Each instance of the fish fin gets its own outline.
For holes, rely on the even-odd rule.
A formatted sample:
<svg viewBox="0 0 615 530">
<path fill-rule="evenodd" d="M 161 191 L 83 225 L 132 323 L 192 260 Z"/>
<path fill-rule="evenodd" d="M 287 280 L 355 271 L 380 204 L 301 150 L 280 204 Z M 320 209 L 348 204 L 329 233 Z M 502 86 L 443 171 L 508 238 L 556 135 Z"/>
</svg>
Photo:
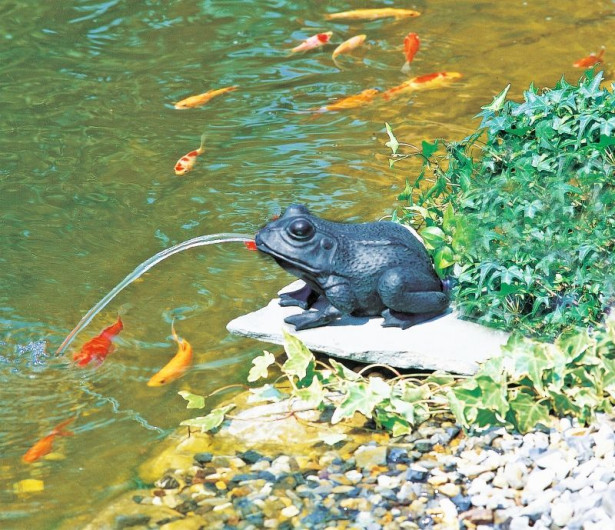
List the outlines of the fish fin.
<svg viewBox="0 0 615 530">
<path fill-rule="evenodd" d="M 401 70 L 402 73 L 409 73 L 411 69 L 409 60 L 408 62 L 407 60 L 402 67 Z"/>
</svg>

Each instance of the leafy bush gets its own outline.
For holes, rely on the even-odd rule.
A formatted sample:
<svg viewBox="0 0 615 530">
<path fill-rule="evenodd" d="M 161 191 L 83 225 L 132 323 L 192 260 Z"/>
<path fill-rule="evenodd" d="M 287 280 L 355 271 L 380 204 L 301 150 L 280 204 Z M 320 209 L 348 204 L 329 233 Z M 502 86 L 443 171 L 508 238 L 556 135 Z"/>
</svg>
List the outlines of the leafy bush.
<svg viewBox="0 0 615 530">
<path fill-rule="evenodd" d="M 605 309 L 615 301 L 614 263 L 615 237 L 615 97 L 612 90 L 601 88 L 602 74 L 589 72 L 574 86 L 562 79 L 553 89 L 539 92 L 533 87 L 524 93 L 524 102 L 506 101 L 508 87 L 478 114 L 483 118 L 477 133 L 457 143 L 423 142 L 422 148 L 402 155 L 396 151 L 405 144 L 398 144 L 388 126 L 393 152 L 393 163 L 410 155 L 423 158 L 423 169 L 412 186 L 408 185 L 398 199 L 406 201 L 398 220 L 416 225 L 433 255 L 436 268 L 441 275 L 453 274 L 459 280 L 455 293 L 456 306 L 463 316 L 484 323 L 551 339 L 561 331 L 577 325 L 594 325 L 601 320 Z"/>
</svg>

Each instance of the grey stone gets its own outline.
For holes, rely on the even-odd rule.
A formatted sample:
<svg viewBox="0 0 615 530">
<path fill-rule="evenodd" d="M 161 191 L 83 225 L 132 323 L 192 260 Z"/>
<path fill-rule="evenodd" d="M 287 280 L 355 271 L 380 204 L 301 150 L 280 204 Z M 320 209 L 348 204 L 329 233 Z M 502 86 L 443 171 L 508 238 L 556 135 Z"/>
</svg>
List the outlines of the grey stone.
<svg viewBox="0 0 615 530">
<path fill-rule="evenodd" d="M 296 331 L 293 326 L 284 323 L 284 318 L 302 313 L 302 309 L 295 307 L 281 307 L 275 298 L 267 306 L 247 315 L 241 316 L 228 323 L 227 329 L 232 333 L 276 344 L 283 344 L 283 328 L 299 337 L 311 351 L 323 352 L 335 357 L 368 363 L 383 363 L 400 368 L 414 368 L 445 371 L 462 374 L 472 374 L 476 372 L 479 363 L 500 352 L 500 348 L 508 339 L 507 333 L 462 320 L 453 312 L 407 329 L 381 327 L 382 318 L 345 317 L 325 327 Z M 280 292 L 298 289 L 304 283 L 299 281 L 288 286 Z M 322 302 L 318 301 L 314 307 L 322 310 Z"/>
</svg>

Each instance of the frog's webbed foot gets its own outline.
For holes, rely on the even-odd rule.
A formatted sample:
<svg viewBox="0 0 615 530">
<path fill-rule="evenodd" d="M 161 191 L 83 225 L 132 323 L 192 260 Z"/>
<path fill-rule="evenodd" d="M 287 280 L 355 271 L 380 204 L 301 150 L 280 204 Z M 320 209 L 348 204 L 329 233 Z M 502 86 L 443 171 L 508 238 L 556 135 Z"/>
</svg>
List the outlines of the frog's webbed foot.
<svg viewBox="0 0 615 530">
<path fill-rule="evenodd" d="M 443 314 L 442 312 L 417 313 L 415 314 L 398 312 L 390 309 L 386 309 L 381 313 L 384 320 L 382 324 L 383 327 L 399 327 L 402 329 L 406 329 L 413 326 L 432 319 Z"/>
<path fill-rule="evenodd" d="M 319 294 L 306 284 L 301 288 L 295 291 L 280 294 L 280 298 L 279 305 L 284 307 L 289 306 L 297 306 L 303 309 L 308 309 L 315 303 L 319 296 Z"/>
<path fill-rule="evenodd" d="M 342 313 L 331 305 L 329 305 L 321 311 L 307 311 L 300 314 L 290 316 L 284 319 L 284 322 L 295 326 L 296 330 L 310 329 L 326 325 L 332 322 L 341 316 Z"/>
</svg>

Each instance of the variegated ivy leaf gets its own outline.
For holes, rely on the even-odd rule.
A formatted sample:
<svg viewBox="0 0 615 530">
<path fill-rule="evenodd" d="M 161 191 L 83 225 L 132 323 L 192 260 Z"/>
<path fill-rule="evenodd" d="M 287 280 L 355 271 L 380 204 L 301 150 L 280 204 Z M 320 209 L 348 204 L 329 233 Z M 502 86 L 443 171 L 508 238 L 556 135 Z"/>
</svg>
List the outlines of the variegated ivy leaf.
<svg viewBox="0 0 615 530">
<path fill-rule="evenodd" d="M 186 407 L 188 409 L 202 409 L 205 405 L 205 396 L 197 395 L 187 391 L 179 391 L 178 394 L 185 399 L 188 403 Z"/>
<path fill-rule="evenodd" d="M 347 439 L 347 435 L 343 433 L 326 433 L 318 432 L 318 438 L 326 444 L 332 446 L 346 439 Z"/>
<path fill-rule="evenodd" d="M 249 382 L 253 382 L 261 378 L 268 378 L 268 367 L 275 362 L 275 356 L 271 353 L 265 350 L 262 356 L 257 357 L 252 360 L 253 367 L 251 368 L 247 379 Z"/>
<path fill-rule="evenodd" d="M 234 403 L 229 405 L 212 410 L 208 415 L 187 420 L 181 422 L 179 425 L 191 427 L 200 428 L 202 433 L 213 430 L 214 429 L 221 425 L 224 420 L 226 414 L 235 407 Z"/>
</svg>

